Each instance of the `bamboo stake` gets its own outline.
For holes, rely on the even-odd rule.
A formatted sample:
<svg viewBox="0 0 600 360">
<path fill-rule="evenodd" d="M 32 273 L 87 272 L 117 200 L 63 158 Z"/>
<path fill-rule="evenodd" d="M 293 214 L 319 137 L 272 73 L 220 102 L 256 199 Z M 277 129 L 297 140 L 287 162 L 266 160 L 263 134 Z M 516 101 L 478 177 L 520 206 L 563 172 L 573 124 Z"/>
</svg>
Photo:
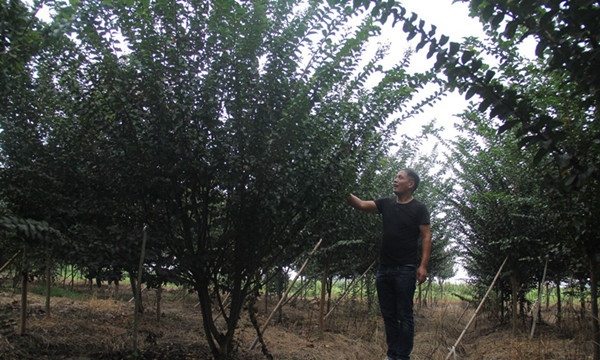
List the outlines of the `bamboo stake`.
<svg viewBox="0 0 600 360">
<path fill-rule="evenodd" d="M 535 307 L 540 307 L 541 303 L 541 297 L 543 286 L 546 276 L 549 258 L 547 257 L 546 256 L 545 268 L 544 266 L 543 276 L 541 281 L 537 299 L 536 306 L 534 306 L 532 310 L 533 312 L 533 321 L 531 330 L 530 335 L 530 339 L 532 339 L 534 335 L 537 319 L 538 312 Z"/>
<path fill-rule="evenodd" d="M 306 287 L 309 283 L 308 281 L 307 281 L 300 285 L 300 286 L 292 296 L 291 296 L 287 299 L 286 300 L 282 306 L 286 305 L 288 303 L 293 300 L 301 294 L 301 293 Z"/>
<path fill-rule="evenodd" d="M 17 256 L 19 255 L 20 251 L 20 250 L 14 254 L 0 269 L 0 274 Z"/>
<path fill-rule="evenodd" d="M 476 310 L 457 340 L 450 350 L 445 359 L 448 360 L 455 352 L 456 348 L 462 339 L 462 338 L 468 329 L 484 303 L 496 282 L 500 274 L 508 259 L 508 255 L 504 260 L 497 273 L 492 283 L 488 289 L 484 297 L 481 301 Z"/>
<path fill-rule="evenodd" d="M 270 321 L 275 313 L 279 308 L 285 300 L 288 294 L 291 290 L 296 281 L 305 268 L 313 254 L 314 254 L 322 242 L 321 238 L 313 249 L 306 260 L 303 264 L 299 271 L 294 278 L 284 294 L 263 325 L 262 330 L 261 328 L 260 333 L 249 348 L 250 351 L 255 347 L 259 340 L 259 336 L 263 335 Z"/>
<path fill-rule="evenodd" d="M 354 279 L 352 281 L 344 293 L 325 316 L 324 315 L 324 320 L 328 318 L 332 313 L 335 308 L 339 305 L 352 288 L 355 282 L 359 279 L 365 276 L 368 271 L 376 264 L 377 260 L 375 260 L 367 269 L 361 276 Z"/>
</svg>

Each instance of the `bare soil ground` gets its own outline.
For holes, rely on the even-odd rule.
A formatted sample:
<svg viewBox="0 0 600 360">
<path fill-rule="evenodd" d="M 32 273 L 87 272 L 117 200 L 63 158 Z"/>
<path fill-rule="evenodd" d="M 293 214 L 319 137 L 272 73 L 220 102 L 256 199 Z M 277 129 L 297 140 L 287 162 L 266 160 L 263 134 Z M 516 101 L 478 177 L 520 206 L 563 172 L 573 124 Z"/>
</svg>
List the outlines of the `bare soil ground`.
<svg viewBox="0 0 600 360">
<path fill-rule="evenodd" d="M 52 298 L 50 318 L 44 313 L 44 297 L 29 294 L 27 332 L 25 336 L 16 336 L 20 296 L 11 292 L 0 292 L 0 320 L 11 320 L 12 324 L 0 337 L 0 359 L 172 359 L 212 359 L 202 329 L 201 313 L 194 295 L 174 290 L 164 292 L 160 320 L 155 311 L 155 293 L 151 290 L 144 292 L 145 313 L 141 318 L 137 356 L 132 351 L 133 304 L 124 293 L 115 298 L 110 288 L 105 287 L 90 298 L 81 301 L 56 297 Z M 322 335 L 317 324 L 318 306 L 315 300 L 305 300 L 290 303 L 283 308 L 281 322 L 275 317 L 264 336 L 268 350 L 274 359 L 289 360 L 379 360 L 385 358 L 385 338 L 382 321 L 376 310 L 368 311 L 362 302 L 348 300 L 327 321 L 325 330 Z M 529 324 L 523 324 L 523 330 L 514 336 L 508 324 L 500 324 L 485 314 L 479 315 L 463 338 L 452 359 L 470 360 L 515 359 L 591 359 L 592 350 L 588 325 L 577 321 L 576 313 L 571 320 L 564 316 L 559 327 L 551 309 L 545 315 L 543 323 L 537 326 L 534 338 L 529 340 Z M 472 311 L 465 311 L 464 303 L 448 303 L 416 309 L 416 333 L 413 360 L 444 359 L 471 317 Z M 254 350 L 247 350 L 257 335 L 245 313 L 237 331 L 235 360 L 265 359 L 259 344 Z M 264 299 L 257 304 L 259 311 L 258 321 L 262 324 L 276 303 L 276 299 L 270 299 L 265 309 Z"/>
</svg>

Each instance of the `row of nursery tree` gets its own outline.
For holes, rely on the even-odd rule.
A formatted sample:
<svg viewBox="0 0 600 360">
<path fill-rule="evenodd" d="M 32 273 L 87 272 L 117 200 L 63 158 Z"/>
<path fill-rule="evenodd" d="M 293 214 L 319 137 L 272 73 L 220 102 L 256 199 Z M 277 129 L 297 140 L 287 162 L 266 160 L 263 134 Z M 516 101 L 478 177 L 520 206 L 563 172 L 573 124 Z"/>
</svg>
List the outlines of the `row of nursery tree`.
<svg viewBox="0 0 600 360">
<path fill-rule="evenodd" d="M 119 281 L 127 274 L 134 288 L 142 283 L 155 288 L 167 282 L 190 284 L 199 298 L 207 341 L 215 357 L 223 360 L 231 353 L 237 323 L 247 298 L 252 298 L 278 268 L 299 268 L 318 241 L 323 241 L 311 260 L 314 276 L 352 278 L 360 276 L 376 258 L 380 219 L 351 210 L 344 202 L 349 191 L 368 199 L 391 195 L 390 183 L 398 169 L 411 165 L 423 176 L 417 197 L 427 203 L 432 214 L 434 243 L 429 278 L 443 280 L 451 277 L 458 252 L 472 280 L 485 290 L 506 258 L 506 264 L 496 286 L 511 304 L 513 327 L 517 327 L 517 304 L 545 278 L 557 284 L 567 281 L 580 284 L 582 302 L 589 298 L 596 360 L 600 358 L 597 308 L 599 192 L 598 65 L 599 4 L 593 1 L 469 1 L 472 14 L 480 19 L 488 38 L 450 39 L 394 1 L 208 1 L 126 0 L 97 2 L 40 2 L 2 1 L 0 51 L 0 263 L 12 262 L 23 271 L 51 271 L 59 265 L 76 267 L 92 280 Z M 456 139 L 443 139 L 435 121 L 417 125 L 412 117 L 449 90 L 457 90 L 473 103 L 459 118 Z M 387 22 L 433 62 L 432 69 L 424 73 L 408 72 L 412 52 L 388 55 L 386 47 L 368 51 Z M 518 45 L 529 36 L 537 40 L 536 60 L 519 56 Z M 422 126 L 422 135 L 415 138 L 394 136 L 399 124 Z M 421 151 L 434 137 L 444 145 L 442 150 Z M 381 65 L 386 55 L 398 58 L 391 67 Z M 223 330 L 213 320 L 219 312 L 227 324 Z M 39 11 L 50 10 L 49 20 L 40 20 Z M 448 120 L 452 114 L 439 114 L 438 121 Z"/>
</svg>

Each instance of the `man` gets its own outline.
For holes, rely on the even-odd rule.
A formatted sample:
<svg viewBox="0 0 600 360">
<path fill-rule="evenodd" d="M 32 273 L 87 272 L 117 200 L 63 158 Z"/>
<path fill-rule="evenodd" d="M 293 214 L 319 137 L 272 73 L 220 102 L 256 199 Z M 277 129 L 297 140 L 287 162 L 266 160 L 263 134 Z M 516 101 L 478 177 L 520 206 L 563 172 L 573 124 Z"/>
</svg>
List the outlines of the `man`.
<svg viewBox="0 0 600 360">
<path fill-rule="evenodd" d="M 419 187 L 419 177 L 413 169 L 402 169 L 396 176 L 393 182 L 393 191 L 396 197 L 379 199 L 374 201 L 364 201 L 353 195 L 349 194 L 348 201 L 351 206 L 362 211 L 382 214 L 383 230 L 383 236 L 379 258 L 379 267 L 376 277 L 376 284 L 381 312 L 384 320 L 388 348 L 387 355 L 387 360 L 401 360 L 410 359 L 414 341 L 414 327 L 413 300 L 415 289 L 415 282 L 423 283 L 427 276 L 427 267 L 431 250 L 431 230 L 429 213 L 425 205 L 413 197 L 414 191 Z M 418 236 L 422 238 L 422 254 L 420 264 L 417 269 Z"/>
</svg>

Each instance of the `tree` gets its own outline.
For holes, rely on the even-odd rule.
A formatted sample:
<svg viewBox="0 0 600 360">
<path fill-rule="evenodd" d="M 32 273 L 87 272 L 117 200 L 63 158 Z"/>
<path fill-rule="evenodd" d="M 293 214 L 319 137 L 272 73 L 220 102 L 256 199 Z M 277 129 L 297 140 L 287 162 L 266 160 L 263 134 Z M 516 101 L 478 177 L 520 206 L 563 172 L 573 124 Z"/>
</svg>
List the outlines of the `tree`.
<svg viewBox="0 0 600 360">
<path fill-rule="evenodd" d="M 314 2 L 303 8 L 299 2 L 175 2 L 153 1 L 129 5 L 125 3 L 54 3 L 54 15 L 47 29 L 58 29 L 58 36 L 32 60 L 22 58 L 29 87 L 45 101 L 46 110 L 28 113 L 8 108 L 2 123 L 2 152 L 6 160 L 25 155 L 24 144 L 36 144 L 29 154 L 48 161 L 5 162 L 6 183 L 26 195 L 16 176 L 30 166 L 53 179 L 54 204 L 27 196 L 31 203 L 59 219 L 71 242 L 64 259 L 87 269 L 89 276 L 101 277 L 106 271 L 135 273 L 139 238 L 136 234 L 145 222 L 149 227 L 148 266 L 164 258 L 177 260 L 177 272 L 185 275 L 198 294 L 208 343 L 215 358 L 227 358 L 232 353 L 234 332 L 247 295 L 259 284 L 259 271 L 290 262 L 305 249 L 305 240 L 318 238 L 319 220 L 331 202 L 340 202 L 339 193 L 354 181 L 354 174 L 384 142 L 378 133 L 388 116 L 430 78 L 426 76 L 408 76 L 402 66 L 387 70 L 378 86 L 370 90 L 365 84 L 370 75 L 384 71 L 377 64 L 383 53 L 379 52 L 362 70 L 360 62 L 366 41 L 380 30 L 367 18 L 356 31 L 343 28 L 354 15 L 350 8 Z M 30 122 L 31 141 L 22 141 L 25 136 L 15 130 L 21 117 Z M 227 326 L 221 330 L 213 320 L 214 310 L 222 313 Z M 22 99 L 13 103 L 24 108 L 29 102 Z M 229 294 L 229 305 L 223 304 L 223 293 Z"/>
</svg>

